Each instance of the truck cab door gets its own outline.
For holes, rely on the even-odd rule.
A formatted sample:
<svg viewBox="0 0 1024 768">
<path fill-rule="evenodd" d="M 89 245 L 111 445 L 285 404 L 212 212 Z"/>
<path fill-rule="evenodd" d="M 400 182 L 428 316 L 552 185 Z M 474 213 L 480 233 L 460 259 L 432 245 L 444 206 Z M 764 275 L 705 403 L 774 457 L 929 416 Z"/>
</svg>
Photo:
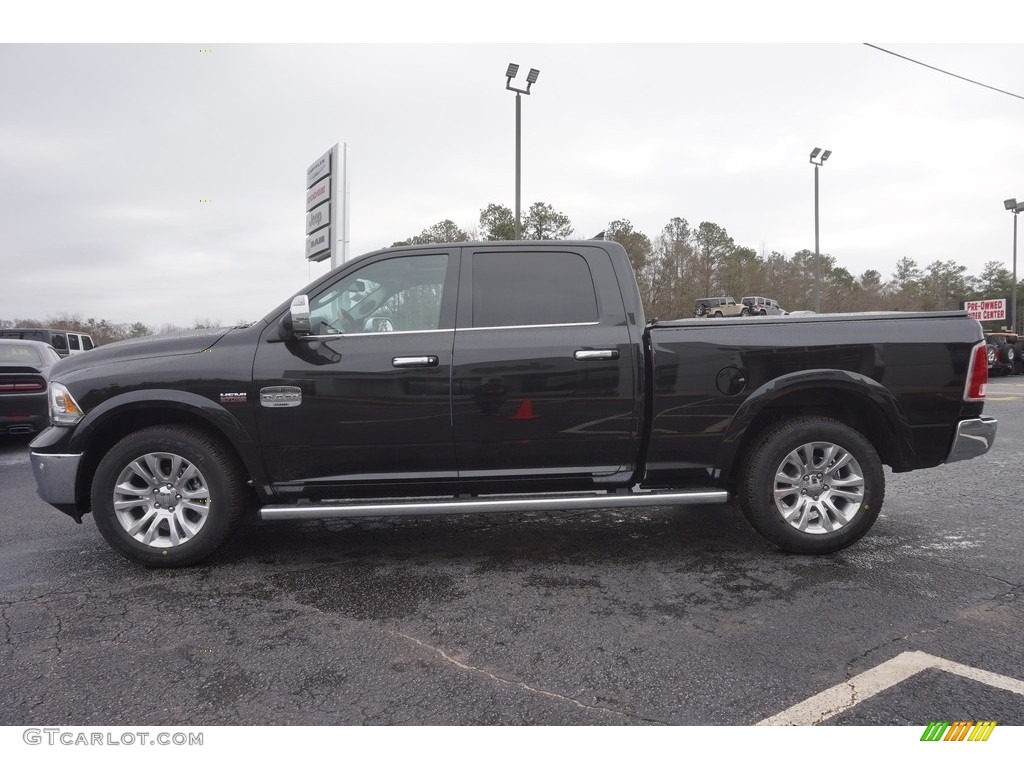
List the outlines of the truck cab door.
<svg viewBox="0 0 1024 768">
<path fill-rule="evenodd" d="M 304 336 L 282 331 L 280 322 L 270 323 L 260 340 L 252 372 L 259 399 L 254 409 L 267 472 L 276 491 L 284 497 L 329 498 L 387 492 L 393 495 L 397 484 L 416 494 L 457 477 L 451 424 L 450 385 L 459 249 L 425 249 L 421 252 L 383 253 L 354 265 L 309 295 L 310 333 Z"/>
<path fill-rule="evenodd" d="M 464 247 L 453 368 L 453 418 L 460 483 L 498 489 L 497 481 L 534 490 L 545 477 L 565 489 L 567 478 L 577 478 L 582 487 L 621 480 L 633 470 L 638 452 L 640 359 L 640 339 L 632 338 L 614 268 L 605 249 L 580 244 L 564 248 L 524 244 L 519 248 Z"/>
</svg>

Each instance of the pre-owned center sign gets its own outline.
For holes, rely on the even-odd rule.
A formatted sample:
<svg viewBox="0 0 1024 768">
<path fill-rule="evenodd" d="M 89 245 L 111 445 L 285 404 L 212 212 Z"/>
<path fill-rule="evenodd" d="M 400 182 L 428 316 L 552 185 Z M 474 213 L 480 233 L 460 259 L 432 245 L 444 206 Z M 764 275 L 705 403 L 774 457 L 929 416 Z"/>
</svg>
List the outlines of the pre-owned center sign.
<svg viewBox="0 0 1024 768">
<path fill-rule="evenodd" d="M 987 299 L 964 302 L 964 308 L 967 312 L 969 316 L 980 321 L 999 321 L 1006 320 L 1006 298 L 1000 299 Z"/>
</svg>

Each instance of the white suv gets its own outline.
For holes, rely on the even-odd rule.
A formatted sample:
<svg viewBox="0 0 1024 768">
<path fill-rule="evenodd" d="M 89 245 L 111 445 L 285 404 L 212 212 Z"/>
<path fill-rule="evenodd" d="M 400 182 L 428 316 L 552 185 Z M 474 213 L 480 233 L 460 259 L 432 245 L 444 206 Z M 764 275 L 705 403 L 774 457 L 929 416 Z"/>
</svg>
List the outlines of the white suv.
<svg viewBox="0 0 1024 768">
<path fill-rule="evenodd" d="M 749 313 L 753 315 L 783 315 L 787 313 L 781 308 L 776 300 L 758 296 L 748 296 L 741 299 L 741 303 L 749 308 Z"/>
</svg>

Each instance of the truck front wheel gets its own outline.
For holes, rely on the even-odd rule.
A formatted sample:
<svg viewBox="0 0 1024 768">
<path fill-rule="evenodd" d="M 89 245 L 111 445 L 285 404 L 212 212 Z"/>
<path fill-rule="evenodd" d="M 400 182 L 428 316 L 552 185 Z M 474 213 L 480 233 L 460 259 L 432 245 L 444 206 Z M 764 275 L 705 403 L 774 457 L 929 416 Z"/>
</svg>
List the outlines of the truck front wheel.
<svg viewBox="0 0 1024 768">
<path fill-rule="evenodd" d="M 871 443 L 859 432 L 836 420 L 820 417 L 801 417 L 786 421 L 771 428 L 759 438 L 746 460 L 740 484 L 739 501 L 744 515 L 757 531 L 786 551 L 802 554 L 823 554 L 837 551 L 855 542 L 868 531 L 878 516 L 884 497 L 884 474 L 880 458 Z"/>
<path fill-rule="evenodd" d="M 174 426 L 146 428 L 129 435 L 113 446 L 100 462 L 95 474 L 91 497 L 93 514 L 100 532 L 109 544 L 131 560 L 148 566 L 173 567 L 192 565 L 207 557 L 222 545 L 236 528 L 245 502 L 244 481 L 237 460 L 222 446 L 203 433 L 190 428 Z"/>
</svg>

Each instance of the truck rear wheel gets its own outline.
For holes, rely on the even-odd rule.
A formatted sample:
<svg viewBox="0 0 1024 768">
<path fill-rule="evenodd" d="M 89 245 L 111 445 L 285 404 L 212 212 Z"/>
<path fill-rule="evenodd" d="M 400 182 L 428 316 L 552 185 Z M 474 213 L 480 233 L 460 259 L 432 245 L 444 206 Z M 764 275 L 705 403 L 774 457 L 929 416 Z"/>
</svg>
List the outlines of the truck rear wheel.
<svg viewBox="0 0 1024 768">
<path fill-rule="evenodd" d="M 822 417 L 799 417 L 776 425 L 761 436 L 747 458 L 741 480 L 739 497 L 742 512 L 757 531 L 786 551 L 802 554 L 825 554 L 843 549 L 861 538 L 875 522 L 884 499 L 884 473 L 877 452 L 863 435 L 839 421 Z"/>
<path fill-rule="evenodd" d="M 225 542 L 237 526 L 246 498 L 242 472 L 236 459 L 218 443 L 203 433 L 187 427 L 163 426 L 144 429 L 129 435 L 113 446 L 100 462 L 95 474 L 91 495 L 92 509 L 98 529 L 108 543 L 129 559 L 148 566 L 173 567 L 192 565 L 209 556 Z"/>
</svg>

